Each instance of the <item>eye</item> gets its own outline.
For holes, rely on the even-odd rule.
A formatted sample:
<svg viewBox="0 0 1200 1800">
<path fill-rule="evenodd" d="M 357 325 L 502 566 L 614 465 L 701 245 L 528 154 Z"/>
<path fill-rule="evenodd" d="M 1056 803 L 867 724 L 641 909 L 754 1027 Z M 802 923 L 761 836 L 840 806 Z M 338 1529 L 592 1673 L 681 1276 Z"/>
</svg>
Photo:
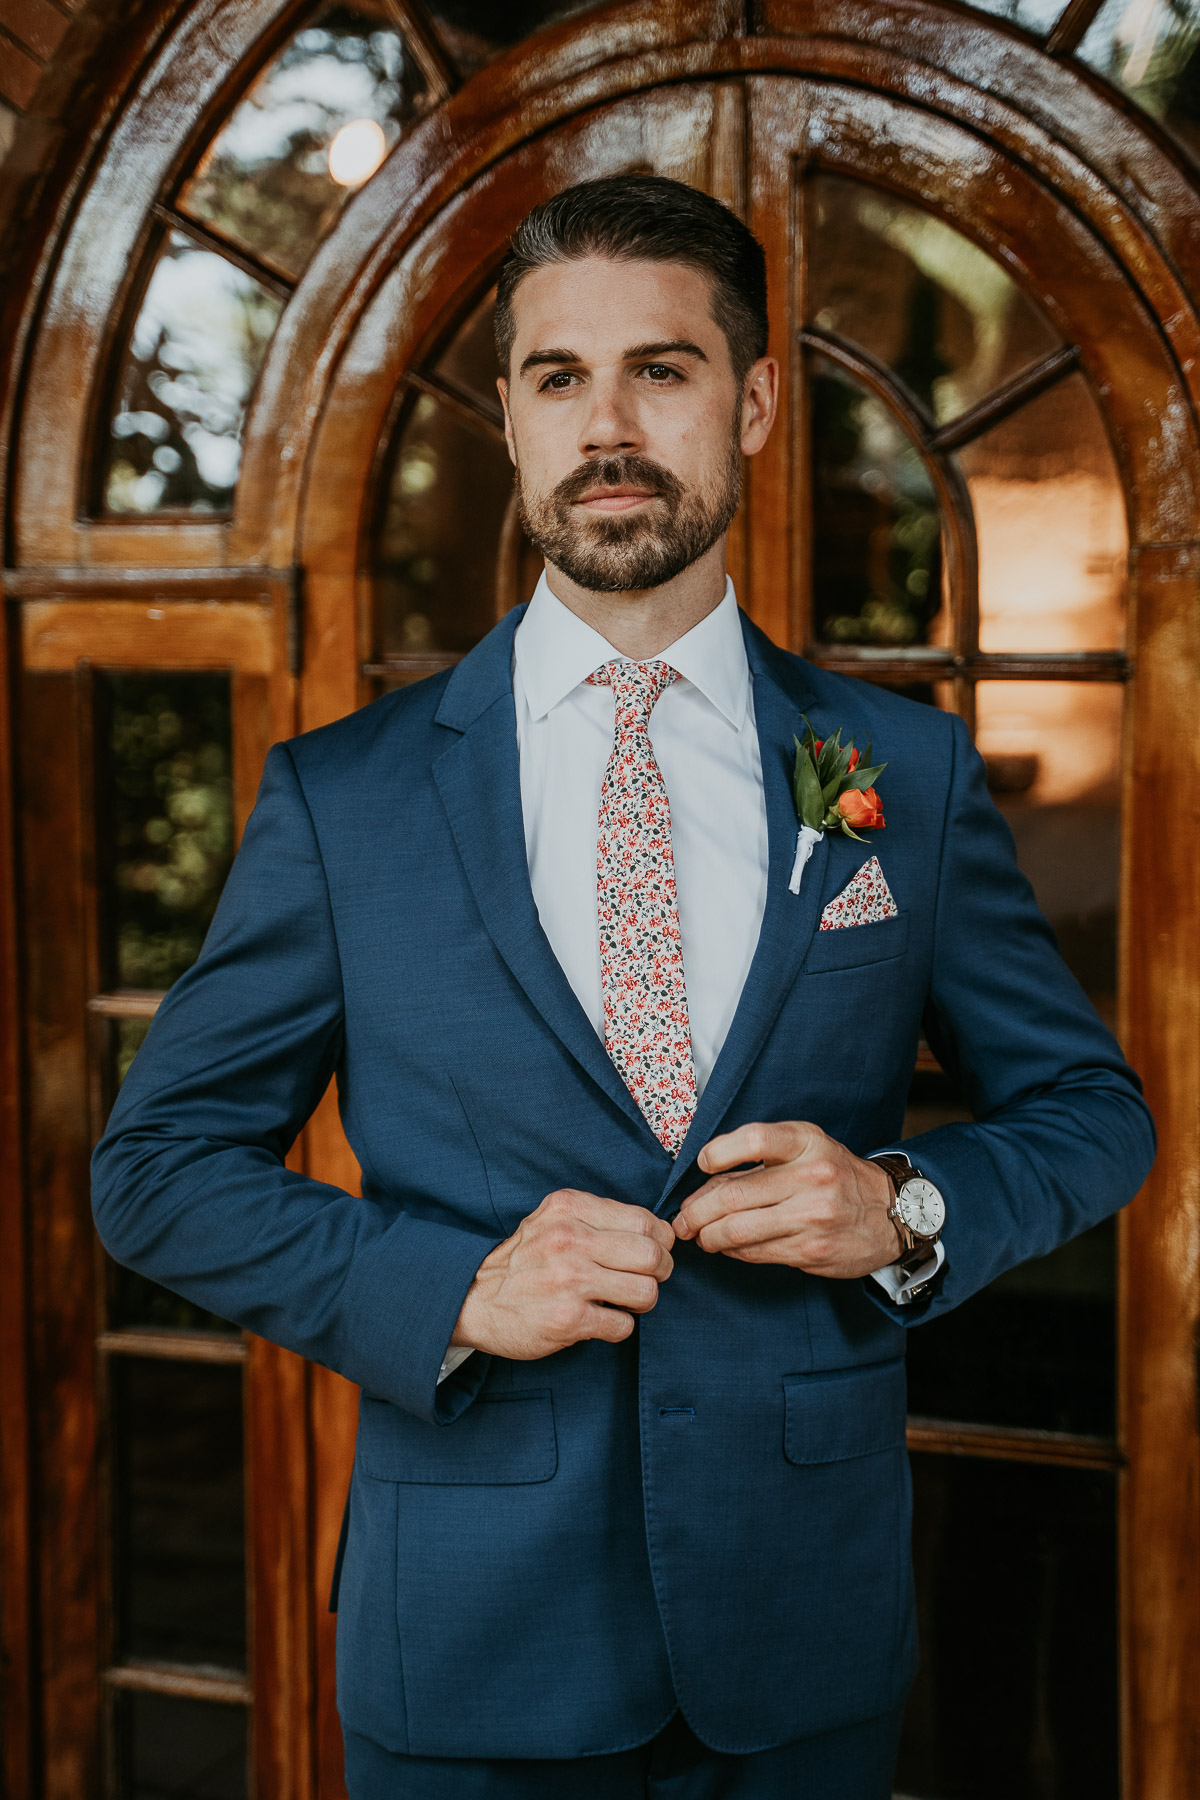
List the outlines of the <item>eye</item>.
<svg viewBox="0 0 1200 1800">
<path fill-rule="evenodd" d="M 656 384 L 665 385 L 679 378 L 679 372 L 666 364 L 653 363 L 645 366 L 641 372 Z"/>
<path fill-rule="evenodd" d="M 570 371 L 558 370 L 548 375 L 539 385 L 538 392 L 548 391 L 561 392 L 565 390 L 578 379 Z"/>
</svg>

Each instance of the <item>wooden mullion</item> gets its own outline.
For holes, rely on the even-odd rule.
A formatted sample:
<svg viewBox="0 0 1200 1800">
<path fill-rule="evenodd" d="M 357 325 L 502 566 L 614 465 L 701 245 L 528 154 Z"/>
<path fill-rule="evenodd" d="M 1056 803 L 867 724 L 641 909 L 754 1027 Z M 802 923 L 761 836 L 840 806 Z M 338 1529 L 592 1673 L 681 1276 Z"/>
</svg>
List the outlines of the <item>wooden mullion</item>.
<svg viewBox="0 0 1200 1800">
<path fill-rule="evenodd" d="M 434 22 L 422 0 L 383 0 L 384 8 L 403 35 L 426 79 L 436 103 L 446 98 L 462 85 L 462 75 L 442 42 Z"/>
<path fill-rule="evenodd" d="M 146 1660 L 109 1665 L 103 1672 L 103 1679 L 108 1688 L 127 1691 L 145 1692 L 222 1704 L 249 1706 L 253 1701 L 253 1690 L 250 1683 L 236 1671 Z"/>
<path fill-rule="evenodd" d="M 1122 683 L 1132 680 L 1134 666 L 1124 652 L 1000 653 L 980 652 L 971 656 L 960 656 L 949 650 L 910 651 L 818 645 L 809 650 L 809 659 L 820 667 L 865 678 L 910 682 L 965 679 L 974 682 L 981 680 L 1056 681 Z"/>
<path fill-rule="evenodd" d="M 295 282 L 226 237 L 182 212 L 156 202 L 151 209 L 153 216 L 163 225 L 188 237 L 200 248 L 222 256 L 269 290 L 286 304 L 295 290 Z"/>
<path fill-rule="evenodd" d="M 458 417 L 478 429 L 494 440 L 505 442 L 503 412 L 442 375 L 429 371 L 406 371 L 403 378 L 406 385 L 439 401 Z"/>
<path fill-rule="evenodd" d="M 1124 1467 L 1124 1458 L 1115 1440 L 1098 1436 L 1031 1429 L 1009 1429 L 909 1415 L 907 1431 L 908 1450 L 952 1456 L 1117 1472 Z"/>
<path fill-rule="evenodd" d="M 1070 0 L 1046 38 L 1044 47 L 1051 55 L 1066 56 L 1074 52 L 1102 7 L 1104 0 Z"/>
<path fill-rule="evenodd" d="M 92 995 L 87 1002 L 88 1011 L 103 1018 L 116 1019 L 153 1019 L 165 995 L 163 991 L 138 989 L 105 991 Z"/>
<path fill-rule="evenodd" d="M 147 1327 L 143 1328 L 121 1328 L 102 1331 L 96 1337 L 96 1348 L 102 1357 L 117 1355 L 149 1359 L 214 1363 L 244 1363 L 248 1354 L 245 1338 L 239 1334 Z"/>
<path fill-rule="evenodd" d="M 1069 375 L 1078 365 L 1081 353 L 1078 346 L 1067 344 L 998 388 L 935 431 L 929 440 L 930 450 L 942 452 L 960 448 L 992 428 Z"/>
</svg>

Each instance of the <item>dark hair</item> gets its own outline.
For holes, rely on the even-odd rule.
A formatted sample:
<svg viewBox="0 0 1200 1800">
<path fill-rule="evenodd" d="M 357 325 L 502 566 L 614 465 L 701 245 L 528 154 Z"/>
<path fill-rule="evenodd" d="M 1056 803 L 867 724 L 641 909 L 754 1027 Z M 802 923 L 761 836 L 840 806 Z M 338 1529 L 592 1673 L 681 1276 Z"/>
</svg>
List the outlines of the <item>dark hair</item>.
<svg viewBox="0 0 1200 1800">
<path fill-rule="evenodd" d="M 768 330 L 766 266 L 763 248 L 732 210 L 701 191 L 672 179 L 642 173 L 598 178 L 569 187 L 531 210 L 518 226 L 499 271 L 495 315 L 496 345 L 501 368 L 508 371 L 515 331 L 511 301 L 522 279 L 539 268 L 596 254 L 617 259 L 684 263 L 709 276 L 712 284 L 711 313 L 727 340 L 735 376 L 740 386 L 754 360 L 766 354 Z"/>
</svg>

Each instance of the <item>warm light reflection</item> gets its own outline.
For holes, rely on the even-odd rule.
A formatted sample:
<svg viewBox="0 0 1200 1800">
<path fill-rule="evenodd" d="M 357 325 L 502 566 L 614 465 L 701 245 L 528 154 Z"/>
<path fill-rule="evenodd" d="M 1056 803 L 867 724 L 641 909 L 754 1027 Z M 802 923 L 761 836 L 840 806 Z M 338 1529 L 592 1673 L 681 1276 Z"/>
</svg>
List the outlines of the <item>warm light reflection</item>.
<svg viewBox="0 0 1200 1800">
<path fill-rule="evenodd" d="M 1022 778 L 1011 785 L 1021 788 L 1020 803 L 1041 808 L 1061 806 L 1086 799 L 1112 799 L 1119 776 L 1121 706 L 1124 692 L 1119 685 L 1106 683 L 1026 681 L 986 681 L 977 687 L 977 744 L 986 758 L 1012 770 L 1025 758 L 1029 763 L 1027 788 Z"/>
<path fill-rule="evenodd" d="M 968 480 L 979 540 L 981 648 L 989 652 L 1039 652 L 1120 648 L 1123 641 L 1123 595 L 1127 540 L 1120 485 L 1085 470 L 1032 479 L 979 476 Z"/>
<path fill-rule="evenodd" d="M 341 186 L 350 187 L 361 185 L 373 174 L 383 161 L 387 148 L 385 135 L 380 125 L 373 119 L 359 119 L 342 126 L 331 142 L 328 154 L 329 169 L 332 179 Z"/>
</svg>

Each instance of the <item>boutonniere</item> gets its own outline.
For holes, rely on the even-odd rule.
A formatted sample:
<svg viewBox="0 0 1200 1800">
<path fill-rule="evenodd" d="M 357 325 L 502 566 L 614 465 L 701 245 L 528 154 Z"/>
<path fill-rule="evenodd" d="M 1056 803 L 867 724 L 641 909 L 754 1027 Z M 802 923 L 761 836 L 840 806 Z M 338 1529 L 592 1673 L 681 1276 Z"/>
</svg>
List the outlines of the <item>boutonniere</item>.
<svg viewBox="0 0 1200 1800">
<path fill-rule="evenodd" d="M 852 740 L 843 746 L 841 727 L 832 737 L 818 740 L 806 716 L 804 739 L 795 738 L 794 797 L 799 826 L 796 850 L 788 891 L 798 894 L 802 874 L 815 846 L 827 830 L 839 829 L 846 835 L 862 842 L 859 831 L 883 829 L 885 823 L 879 798 L 873 783 L 888 764 L 872 765 L 869 738 L 865 762 Z"/>
</svg>

